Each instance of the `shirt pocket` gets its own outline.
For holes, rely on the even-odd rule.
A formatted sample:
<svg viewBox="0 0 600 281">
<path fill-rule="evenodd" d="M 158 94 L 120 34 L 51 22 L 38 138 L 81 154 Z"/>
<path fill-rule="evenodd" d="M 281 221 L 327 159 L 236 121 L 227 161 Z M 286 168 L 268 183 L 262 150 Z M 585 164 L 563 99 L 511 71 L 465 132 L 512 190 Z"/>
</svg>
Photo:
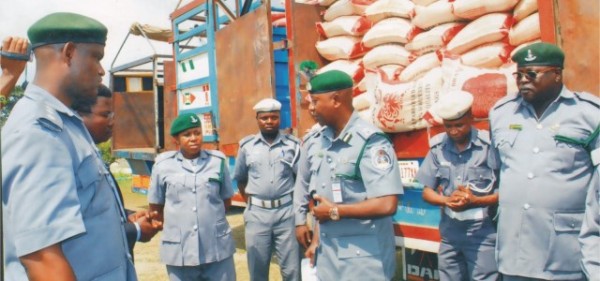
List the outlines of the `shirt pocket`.
<svg viewBox="0 0 600 281">
<path fill-rule="evenodd" d="M 180 199 L 181 195 L 184 191 L 185 185 L 185 175 L 175 174 L 176 175 L 171 175 L 165 178 L 166 191 L 165 194 L 166 201 L 171 203 L 175 205 L 180 203 Z"/>
<path fill-rule="evenodd" d="M 255 153 L 250 153 L 248 156 L 248 172 L 249 176 L 255 179 L 261 178 L 261 174 L 263 169 L 263 161 L 269 161 L 265 159 L 267 157 L 263 157 L 261 162 L 261 156 Z"/>
<path fill-rule="evenodd" d="M 282 149 L 282 151 L 280 155 L 276 158 L 274 165 L 279 170 L 278 173 L 280 177 L 288 177 L 292 175 L 293 173 L 293 168 L 295 157 L 295 152 L 292 148 L 288 148 L 286 149 Z"/>
<path fill-rule="evenodd" d="M 495 142 L 495 148 L 499 151 L 502 158 L 504 158 L 512 149 L 514 147 L 515 141 L 520 131 L 518 130 L 498 130 L 493 133 L 493 138 Z"/>
<path fill-rule="evenodd" d="M 565 172 L 570 172 L 575 167 L 586 165 L 589 155 L 585 147 L 581 144 L 557 140 L 555 139 L 555 152 L 552 159 L 554 171 Z M 575 141 L 579 141 L 586 140 L 589 136 L 589 134 L 582 130 L 575 128 L 561 128 L 555 136 L 558 135 L 572 139 Z"/>
<path fill-rule="evenodd" d="M 77 171 L 77 178 L 81 186 L 78 191 L 79 200 L 81 205 L 82 213 L 85 217 L 92 217 L 101 214 L 110 208 L 111 202 L 115 202 L 113 190 L 111 186 L 107 185 L 101 185 L 102 171 L 97 159 L 93 156 L 88 156 L 82 163 Z"/>
<path fill-rule="evenodd" d="M 545 268 L 549 271 L 572 271 L 575 269 L 579 269 L 579 263 L 581 259 L 581 253 L 578 239 L 578 235 L 580 231 L 583 219 L 583 211 L 578 212 L 556 212 L 553 216 L 553 226 L 554 232 L 550 234 L 548 257 Z"/>
<path fill-rule="evenodd" d="M 495 179 L 495 175 L 491 169 L 482 167 L 474 167 L 468 169 L 467 174 L 467 181 L 470 188 L 473 193 L 477 196 L 487 195 L 491 193 Z"/>
</svg>

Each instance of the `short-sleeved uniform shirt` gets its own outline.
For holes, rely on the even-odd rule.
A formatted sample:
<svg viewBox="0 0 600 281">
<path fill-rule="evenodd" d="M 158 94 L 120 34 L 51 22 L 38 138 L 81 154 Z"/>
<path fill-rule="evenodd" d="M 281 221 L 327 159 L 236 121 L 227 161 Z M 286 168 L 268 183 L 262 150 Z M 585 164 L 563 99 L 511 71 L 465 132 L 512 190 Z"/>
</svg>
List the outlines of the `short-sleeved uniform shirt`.
<svg viewBox="0 0 600 281">
<path fill-rule="evenodd" d="M 492 150 L 490 144 L 489 132 L 479 130 L 473 127 L 471 130 L 470 140 L 465 150 L 461 152 L 458 151 L 453 141 L 444 133 L 436 135 L 431 141 L 431 148 L 419 169 L 416 179 L 425 186 L 437 190 L 441 185 L 444 196 L 450 196 L 458 188 L 456 184 L 462 184 L 469 187 L 475 196 L 484 196 L 492 194 L 497 191 L 495 184 L 496 178 L 494 173 L 496 162 L 494 159 L 495 155 Z M 441 224 L 450 223 L 449 218 L 444 212 Z M 440 224 L 440 231 L 449 229 Z"/>
<path fill-rule="evenodd" d="M 149 203 L 164 205 L 164 220 L 161 249 L 161 261 L 167 265 L 178 266 L 195 266 L 224 260 L 232 256 L 235 251 L 235 246 L 230 227 L 226 219 L 224 201 L 234 195 L 226 158 L 221 152 L 212 150 L 202 150 L 198 158 L 194 159 L 185 159 L 180 152 L 171 151 L 160 154 L 156 159 L 152 172 L 148 198 Z"/>
<path fill-rule="evenodd" d="M 316 190 L 317 194 L 339 204 L 351 204 L 383 196 L 403 194 L 403 188 L 394 150 L 388 138 L 378 129 L 359 117 L 358 113 L 354 112 L 343 130 L 338 137 L 334 139 L 332 129 L 326 127 L 321 131 L 315 156 L 311 162 L 311 175 L 309 190 Z M 369 219 L 355 219 L 343 218 L 338 221 L 329 221 L 319 224 L 320 244 L 317 253 L 317 274 L 320 280 L 354 280 L 359 276 L 367 276 L 373 280 L 389 280 L 393 277 L 395 268 L 395 246 L 393 224 L 391 216 Z M 333 191 L 338 186 L 341 190 L 341 194 Z"/>
<path fill-rule="evenodd" d="M 590 152 L 597 151 L 600 146 L 600 138 L 590 137 L 600 124 L 600 102 L 598 98 L 586 93 L 573 93 L 564 86 L 559 96 L 547 108 L 540 118 L 536 117 L 533 107 L 518 95 L 504 98 L 498 102 L 490 112 L 490 122 L 493 147 L 498 155 L 500 171 L 499 182 L 499 217 L 497 247 L 497 259 L 500 272 L 507 275 L 514 275 L 545 279 L 574 279 L 582 277 L 581 262 L 581 250 L 577 239 L 582 223 L 587 191 L 591 188 L 593 168 Z M 562 136 L 577 140 L 588 140 L 586 145 L 576 144 L 558 140 L 556 136 Z"/>
<path fill-rule="evenodd" d="M 233 178 L 240 182 L 247 182 L 245 193 L 256 196 L 264 200 L 269 200 L 276 199 L 293 192 L 295 177 L 297 170 L 298 159 L 300 152 L 300 147 L 298 139 L 291 135 L 279 133 L 271 145 L 263 138 L 261 132 L 242 139 L 236 161 Z"/>
<path fill-rule="evenodd" d="M 294 191 L 294 202 L 295 224 L 297 226 L 306 224 L 306 215 L 307 215 L 309 199 L 306 197 L 309 195 L 308 190 L 311 175 L 310 164 L 315 154 L 316 154 L 315 149 L 317 146 L 315 140 L 320 134 L 321 126 L 312 130 L 303 137 L 298 164 L 298 173 L 295 184 Z"/>
<path fill-rule="evenodd" d="M 110 182 L 110 176 L 81 118 L 49 93 L 34 84 L 30 84 L 24 96 L 16 105 L 2 131 L 2 173 L 5 262 L 5 280 L 14 281 L 28 280 L 25 270 L 18 258 L 56 244 L 60 245 L 78 280 L 136 280 L 134 267 L 128 254 L 127 242 L 124 231 L 124 219 L 113 188 Z"/>
</svg>

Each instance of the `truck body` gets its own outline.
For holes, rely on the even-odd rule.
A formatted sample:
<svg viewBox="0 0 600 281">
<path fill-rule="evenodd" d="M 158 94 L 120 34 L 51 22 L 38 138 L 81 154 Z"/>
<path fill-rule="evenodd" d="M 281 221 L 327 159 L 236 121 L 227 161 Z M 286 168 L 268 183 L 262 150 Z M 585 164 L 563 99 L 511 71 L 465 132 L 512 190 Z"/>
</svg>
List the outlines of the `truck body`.
<svg viewBox="0 0 600 281">
<path fill-rule="evenodd" d="M 230 167 L 233 168 L 238 148 L 238 141 L 247 135 L 258 132 L 252 106 L 262 98 L 273 97 L 282 102 L 282 128 L 290 128 L 299 138 L 314 122 L 308 113 L 304 80 L 297 74 L 297 67 L 303 60 L 313 60 L 323 66 L 327 62 L 316 52 L 315 45 L 320 36 L 315 32 L 314 23 L 322 20 L 323 7 L 286 1 L 285 8 L 286 26 L 272 28 L 273 12 L 269 4 L 254 3 L 246 13 L 239 2 L 233 9 L 216 0 L 195 0 L 171 13 L 173 54 L 148 58 L 111 70 L 111 84 L 115 93 L 114 104 L 116 121 L 113 136 L 113 152 L 116 157 L 127 159 L 134 175 L 133 189 L 137 192 L 146 193 L 154 157 L 162 151 L 177 149 L 168 134 L 170 122 L 179 114 L 191 112 L 199 115 L 202 122 L 205 148 L 222 150 L 229 159 Z M 599 18 L 597 1 L 538 0 L 542 41 L 557 43 L 567 55 L 563 81 L 572 90 L 600 94 L 599 71 Z M 422 186 L 409 184 L 399 202 L 398 210 L 394 217 L 397 246 L 402 247 L 404 278 L 408 280 L 428 280 L 437 279 L 435 254 L 439 246 L 440 236 L 437 228 L 440 218 L 439 207 L 429 205 L 421 199 Z M 429 132 L 424 129 L 403 133 L 390 133 L 403 177 L 413 177 L 429 149 L 429 137 L 443 131 L 442 127 L 432 127 Z M 139 71 L 131 71 L 131 67 L 145 61 L 150 67 Z M 481 129 L 488 129 L 487 120 L 479 120 L 475 126 Z M 235 205 L 246 205 L 237 193 L 232 200 Z"/>
</svg>

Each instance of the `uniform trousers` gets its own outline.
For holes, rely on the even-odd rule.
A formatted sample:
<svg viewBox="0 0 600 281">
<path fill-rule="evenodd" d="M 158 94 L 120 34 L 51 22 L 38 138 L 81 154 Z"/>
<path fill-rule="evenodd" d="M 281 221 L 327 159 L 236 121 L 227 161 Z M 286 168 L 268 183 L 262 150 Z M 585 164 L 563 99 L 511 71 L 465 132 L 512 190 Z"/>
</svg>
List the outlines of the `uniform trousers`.
<svg viewBox="0 0 600 281">
<path fill-rule="evenodd" d="M 295 281 L 300 280 L 300 252 L 299 245 L 295 236 L 295 220 L 292 201 L 277 208 L 269 209 L 249 204 L 244 212 L 245 232 L 245 238 L 248 262 L 248 268 L 250 275 L 251 281 L 265 281 L 269 280 L 269 268 L 273 250 L 279 262 L 282 277 L 284 281 Z"/>
</svg>

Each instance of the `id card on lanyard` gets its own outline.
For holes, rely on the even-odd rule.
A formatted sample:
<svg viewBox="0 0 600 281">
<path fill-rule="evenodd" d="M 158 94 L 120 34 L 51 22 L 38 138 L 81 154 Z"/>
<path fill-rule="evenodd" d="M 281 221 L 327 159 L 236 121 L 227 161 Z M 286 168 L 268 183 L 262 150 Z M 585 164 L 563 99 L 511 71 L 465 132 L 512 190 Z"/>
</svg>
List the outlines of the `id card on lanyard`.
<svg viewBox="0 0 600 281">
<path fill-rule="evenodd" d="M 340 178 L 338 177 L 336 177 L 332 179 L 332 189 L 333 201 L 336 203 L 342 203 L 343 201 L 342 191 Z"/>
</svg>

